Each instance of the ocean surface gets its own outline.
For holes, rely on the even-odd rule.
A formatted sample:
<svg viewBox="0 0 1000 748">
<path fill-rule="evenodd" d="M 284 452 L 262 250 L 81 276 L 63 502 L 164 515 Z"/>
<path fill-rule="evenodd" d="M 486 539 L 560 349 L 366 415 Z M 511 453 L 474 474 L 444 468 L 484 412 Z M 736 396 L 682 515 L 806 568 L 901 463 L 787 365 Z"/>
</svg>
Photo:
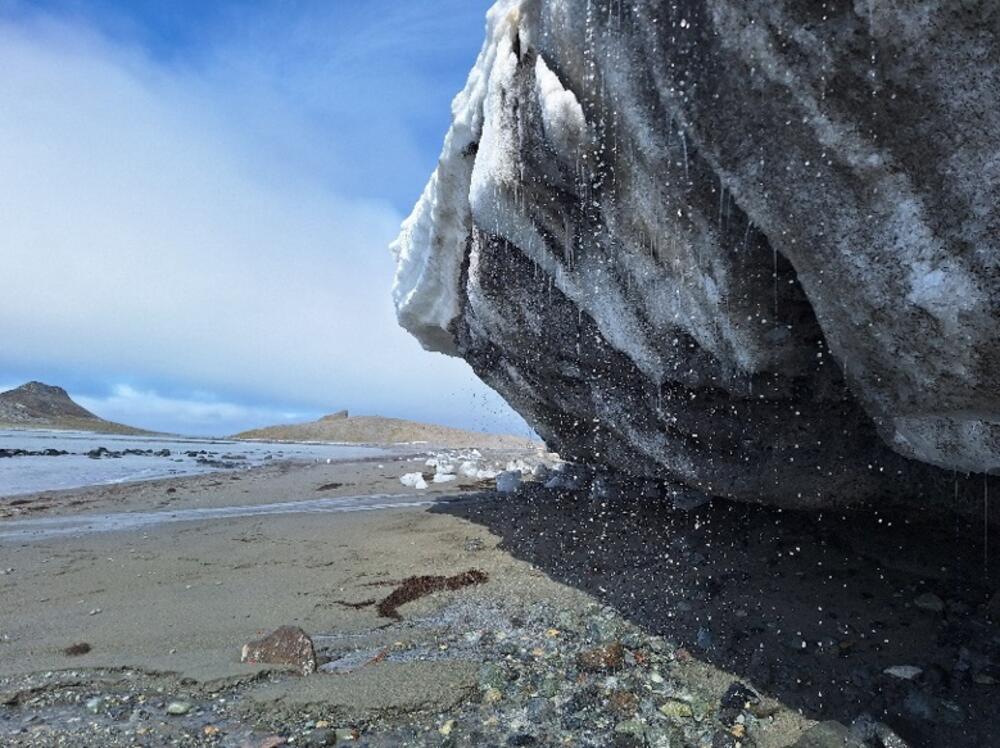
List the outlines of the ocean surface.
<svg viewBox="0 0 1000 748">
<path fill-rule="evenodd" d="M 252 442 L 180 437 L 145 437 L 109 435 L 86 432 L 0 430 L 0 450 L 23 450 L 34 452 L 49 450 L 66 451 L 67 455 L 0 457 L 0 499 L 39 491 L 63 489 L 92 485 L 104 485 L 230 470 L 236 470 L 263 465 L 272 460 L 321 461 L 381 456 L 388 453 L 385 449 L 350 445 Z M 170 451 L 168 456 L 125 454 L 110 457 L 105 453 L 95 458 L 87 454 L 102 448 L 112 453 L 123 453 L 127 450 L 159 452 Z"/>
</svg>

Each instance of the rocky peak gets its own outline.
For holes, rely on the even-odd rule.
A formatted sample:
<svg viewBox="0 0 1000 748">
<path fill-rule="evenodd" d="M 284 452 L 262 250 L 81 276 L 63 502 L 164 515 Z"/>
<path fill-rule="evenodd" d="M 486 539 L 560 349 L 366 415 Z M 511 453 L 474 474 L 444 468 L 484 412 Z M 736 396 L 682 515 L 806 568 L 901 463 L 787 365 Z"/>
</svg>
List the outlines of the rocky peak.
<svg viewBox="0 0 1000 748">
<path fill-rule="evenodd" d="M 9 391 L 0 393 L 0 419 L 19 421 L 59 418 L 80 418 L 97 420 L 97 416 L 74 402 L 63 388 L 45 384 L 35 380 Z"/>
</svg>

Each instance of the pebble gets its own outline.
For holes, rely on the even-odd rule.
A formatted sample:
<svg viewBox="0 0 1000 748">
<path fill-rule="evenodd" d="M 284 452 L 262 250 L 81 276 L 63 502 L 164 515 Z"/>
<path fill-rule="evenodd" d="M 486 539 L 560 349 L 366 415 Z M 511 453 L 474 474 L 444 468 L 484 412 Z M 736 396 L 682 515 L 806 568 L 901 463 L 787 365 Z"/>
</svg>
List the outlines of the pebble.
<svg viewBox="0 0 1000 748">
<path fill-rule="evenodd" d="M 577 664 L 582 670 L 593 672 L 610 672 L 620 669 L 624 664 L 625 653 L 623 645 L 618 641 L 608 644 L 581 651 L 577 656 Z"/>
<path fill-rule="evenodd" d="M 167 714 L 174 716 L 180 716 L 188 714 L 192 710 L 192 705 L 189 703 L 181 701 L 173 701 L 168 704 L 166 708 Z"/>
<path fill-rule="evenodd" d="M 923 672 L 922 668 L 910 665 L 897 665 L 885 669 L 883 672 L 888 675 L 895 678 L 905 680 L 913 680 L 920 676 Z"/>
<path fill-rule="evenodd" d="M 329 729 L 321 728 L 319 729 L 314 729 L 309 735 L 307 744 L 313 748 L 320 748 L 324 746 L 336 745 L 337 741 L 336 731 Z"/>
<path fill-rule="evenodd" d="M 454 729 L 456 725 L 456 720 L 450 719 L 445 722 L 438 728 L 438 732 L 442 735 L 447 737 L 451 734 Z"/>
<path fill-rule="evenodd" d="M 693 717 L 694 712 L 690 704 L 678 699 L 669 699 L 659 707 L 659 711 L 665 716 L 675 719 L 685 719 Z"/>
<path fill-rule="evenodd" d="M 92 713 L 97 714 L 104 705 L 104 699 L 100 697 L 94 697 L 87 700 L 85 704 L 85 708 Z"/>
</svg>

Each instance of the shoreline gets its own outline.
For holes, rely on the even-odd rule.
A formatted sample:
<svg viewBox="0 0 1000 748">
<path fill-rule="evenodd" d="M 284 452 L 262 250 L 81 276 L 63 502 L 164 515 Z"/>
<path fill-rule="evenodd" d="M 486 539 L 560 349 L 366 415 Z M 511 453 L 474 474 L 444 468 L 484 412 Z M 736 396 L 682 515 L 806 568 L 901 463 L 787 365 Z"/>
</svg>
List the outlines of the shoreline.
<svg viewBox="0 0 1000 748">
<path fill-rule="evenodd" d="M 232 748 L 343 743 L 374 746 L 483 745 L 686 746 L 753 744 L 760 748 L 813 745 L 875 728 L 897 732 L 912 746 L 983 744 L 991 738 L 991 642 L 1000 632 L 990 619 L 983 585 L 958 582 L 979 559 L 927 544 L 941 528 L 915 528 L 854 517 L 837 520 L 720 502 L 686 514 L 647 502 L 600 504 L 581 494 L 554 493 L 528 481 L 515 495 L 500 495 L 471 478 L 411 490 L 400 483 L 401 474 L 426 470 L 427 451 L 327 464 L 271 464 L 258 469 L 61 492 L 26 514 L 47 523 L 84 521 L 103 514 L 176 516 L 177 521 L 0 542 L 0 742 L 14 746 L 187 744 Z M 300 627 L 312 640 L 319 672 L 302 677 L 279 665 L 241 663 L 242 646 L 283 626 Z M 894 666 L 912 666 L 924 673 L 908 681 L 883 672 Z M 938 613 L 911 602 L 934 591 L 943 603 Z M 302 502 L 301 511 L 270 511 L 279 502 Z M 927 679 L 940 670 L 955 671 L 945 684 Z M 501 463 L 513 453 L 483 454 Z M 317 512 L 311 502 L 344 509 Z"/>
</svg>

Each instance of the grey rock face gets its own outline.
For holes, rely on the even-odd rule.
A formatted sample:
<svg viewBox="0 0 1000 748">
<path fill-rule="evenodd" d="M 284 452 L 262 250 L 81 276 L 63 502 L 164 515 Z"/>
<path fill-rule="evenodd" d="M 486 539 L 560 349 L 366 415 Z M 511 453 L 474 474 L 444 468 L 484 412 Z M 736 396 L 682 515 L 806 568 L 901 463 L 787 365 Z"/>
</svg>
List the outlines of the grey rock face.
<svg viewBox="0 0 1000 748">
<path fill-rule="evenodd" d="M 401 322 L 429 348 L 462 356 L 564 456 L 598 467 L 679 483 L 718 496 L 798 507 L 885 501 L 954 505 L 982 498 L 983 478 L 956 480 L 955 475 L 1000 470 L 1000 10 L 994 2 L 842 3 L 834 5 L 789 0 L 700 2 L 503 0 L 490 11 L 485 48 L 455 109 L 455 120 L 437 171 L 396 246 L 399 265 L 394 292 Z"/>
</svg>

